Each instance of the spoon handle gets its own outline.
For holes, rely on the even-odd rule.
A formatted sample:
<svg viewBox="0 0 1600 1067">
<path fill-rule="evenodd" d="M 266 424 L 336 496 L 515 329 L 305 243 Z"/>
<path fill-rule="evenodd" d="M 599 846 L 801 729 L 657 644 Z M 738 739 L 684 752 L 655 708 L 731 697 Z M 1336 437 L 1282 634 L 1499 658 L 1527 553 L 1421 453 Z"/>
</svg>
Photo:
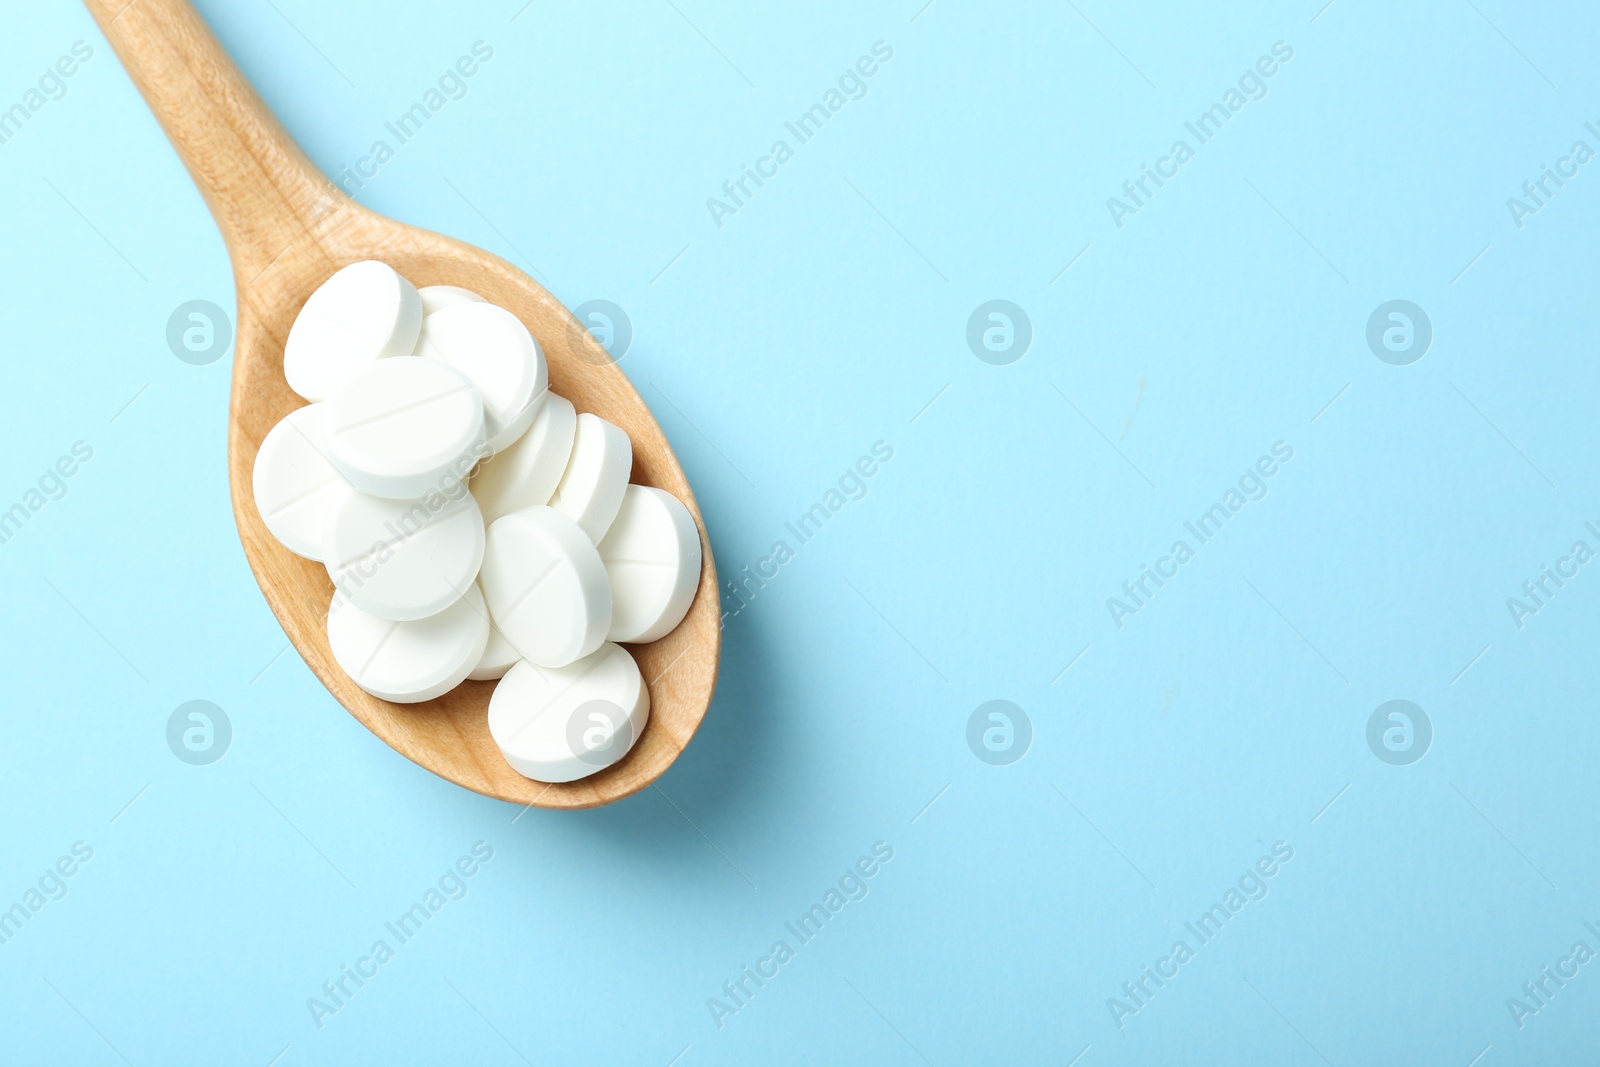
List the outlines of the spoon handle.
<svg viewBox="0 0 1600 1067">
<path fill-rule="evenodd" d="M 188 0 L 83 0 L 179 154 L 208 205 L 225 239 L 242 294 L 287 248 L 310 239 L 350 202 L 318 169 L 286 133 L 220 45 Z"/>
</svg>

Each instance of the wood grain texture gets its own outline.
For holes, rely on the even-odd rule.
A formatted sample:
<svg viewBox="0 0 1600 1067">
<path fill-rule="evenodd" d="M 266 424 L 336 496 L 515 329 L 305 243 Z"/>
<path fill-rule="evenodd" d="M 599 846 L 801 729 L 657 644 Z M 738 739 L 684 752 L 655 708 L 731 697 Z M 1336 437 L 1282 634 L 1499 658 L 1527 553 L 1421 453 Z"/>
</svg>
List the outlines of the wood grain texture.
<svg viewBox="0 0 1600 1067">
<path fill-rule="evenodd" d="M 219 224 L 233 264 L 238 306 L 227 457 L 234 513 L 246 557 L 269 604 L 298 652 L 338 701 L 379 738 L 420 766 L 476 792 L 519 804 L 550 808 L 585 808 L 608 803 L 642 789 L 665 771 L 693 736 L 711 702 L 720 656 L 720 600 L 710 544 L 692 490 L 663 432 L 627 378 L 568 310 L 534 280 L 496 256 L 456 240 L 387 219 L 358 205 L 329 182 L 287 136 L 186 0 L 84 0 L 182 158 Z M 662 488 L 684 501 L 700 527 L 704 565 L 695 599 L 684 622 L 668 636 L 648 645 L 630 647 L 651 690 L 651 712 L 645 733 L 621 762 L 584 780 L 551 785 L 522 778 L 505 763 L 488 732 L 486 710 L 493 682 L 470 682 L 434 701 L 404 706 L 373 698 L 354 685 L 332 659 L 325 622 L 333 588 L 324 567 L 293 555 L 268 533 L 254 506 L 251 477 L 258 446 L 273 424 L 305 402 L 290 390 L 281 371 L 284 342 L 294 317 L 312 291 L 339 268 L 365 258 L 385 261 L 417 285 L 452 284 L 469 288 L 516 314 L 537 338 L 547 357 L 551 389 L 623 428 L 634 442 L 633 482 Z"/>
</svg>

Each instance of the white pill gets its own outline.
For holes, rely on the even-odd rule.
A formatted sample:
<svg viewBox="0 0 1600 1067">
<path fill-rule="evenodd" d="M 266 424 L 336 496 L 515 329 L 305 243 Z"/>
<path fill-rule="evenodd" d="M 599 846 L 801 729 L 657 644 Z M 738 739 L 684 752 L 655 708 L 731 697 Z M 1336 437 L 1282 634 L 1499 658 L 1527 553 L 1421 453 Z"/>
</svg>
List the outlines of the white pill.
<svg viewBox="0 0 1600 1067">
<path fill-rule="evenodd" d="M 565 470 L 572 451 L 578 416 L 571 402 L 551 392 L 529 430 L 508 447 L 483 462 L 469 484 L 488 524 L 505 514 L 530 506 L 548 504 Z"/>
<path fill-rule="evenodd" d="M 417 290 L 422 303 L 424 320 L 429 315 L 445 307 L 466 303 L 484 303 L 486 299 L 471 290 L 449 285 L 422 286 Z"/>
<path fill-rule="evenodd" d="M 514 314 L 493 304 L 468 302 L 441 309 L 425 318 L 416 347 L 416 355 L 436 359 L 455 367 L 474 383 L 482 399 L 487 427 L 487 453 L 492 454 L 511 444 L 528 429 L 545 400 L 548 380 L 546 363 L 534 337 Z"/>
<path fill-rule="evenodd" d="M 473 680 L 496 680 L 504 676 L 522 657 L 491 621 L 489 637 L 486 647 L 476 666 L 467 677 Z"/>
<path fill-rule="evenodd" d="M 415 286 L 384 263 L 369 260 L 347 265 L 314 290 L 289 330 L 284 352 L 284 373 L 290 388 L 313 403 L 329 399 L 359 368 L 379 359 L 412 353 L 422 323 L 422 301 Z"/>
<path fill-rule="evenodd" d="M 614 613 L 607 639 L 620 642 L 645 643 L 657 640 L 675 628 L 687 612 L 698 588 L 701 565 L 701 546 L 696 525 L 687 508 L 673 495 L 657 488 L 629 484 L 617 517 L 598 546 L 611 586 Z"/>
<path fill-rule="evenodd" d="M 328 639 L 334 658 L 351 680 L 371 695 L 397 703 L 414 703 L 439 697 L 461 683 L 480 660 L 489 637 L 489 622 L 481 592 L 473 585 L 467 588 L 466 594 L 437 614 L 411 621 L 392 621 L 369 614 L 336 593 L 328 615 Z"/>
<path fill-rule="evenodd" d="M 513 667 L 495 688 L 487 708 L 490 733 L 511 767 L 526 777 L 555 784 L 583 778 L 621 760 L 641 735 L 649 718 L 650 694 L 633 659 L 623 648 L 608 642 L 589 656 L 562 669 L 541 668 L 524 660 Z"/>
<path fill-rule="evenodd" d="M 408 500 L 463 481 L 484 451 L 485 425 L 482 404 L 473 382 L 450 365 L 430 358 L 402 357 L 377 361 L 357 371 L 328 403 L 324 418 L 324 439 L 329 460 L 354 488 L 369 495 Z"/>
<path fill-rule="evenodd" d="M 631 440 L 623 430 L 593 414 L 579 414 L 572 454 L 549 505 L 573 519 L 596 543 L 603 537 L 619 510 L 631 472 L 632 460 Z"/>
<path fill-rule="evenodd" d="M 603 643 L 611 621 L 611 596 L 604 566 L 594 545 L 571 519 L 547 506 L 533 506 L 499 518 L 489 526 L 480 579 L 494 623 L 525 659 L 545 667 L 562 667 L 593 652 Z"/>
<path fill-rule="evenodd" d="M 477 575 L 485 554 L 485 529 L 477 506 L 470 493 L 458 487 L 454 498 L 438 492 L 413 501 L 396 501 L 353 492 L 330 510 L 324 539 L 327 555 L 325 565 L 335 586 L 362 610 L 387 620 L 410 621 L 436 614 L 461 597 Z"/>
<path fill-rule="evenodd" d="M 323 539 L 327 514 L 333 505 L 353 491 L 328 461 L 322 450 L 322 404 L 312 404 L 295 410 L 278 422 L 262 441 L 253 467 L 252 486 L 256 506 L 267 528 L 287 549 L 318 563 L 324 558 Z"/>
</svg>

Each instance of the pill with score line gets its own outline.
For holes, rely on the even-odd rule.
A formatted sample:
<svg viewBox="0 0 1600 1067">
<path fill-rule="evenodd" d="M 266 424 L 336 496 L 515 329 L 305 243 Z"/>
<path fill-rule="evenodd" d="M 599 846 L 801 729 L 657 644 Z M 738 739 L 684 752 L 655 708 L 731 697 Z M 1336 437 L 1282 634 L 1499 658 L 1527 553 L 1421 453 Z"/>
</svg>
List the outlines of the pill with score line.
<svg viewBox="0 0 1600 1067">
<path fill-rule="evenodd" d="M 422 300 L 413 284 L 384 263 L 368 259 L 342 267 L 312 293 L 292 324 L 285 343 L 283 363 L 285 377 L 291 389 L 310 402 L 328 400 L 357 370 L 373 361 L 412 353 L 419 334 L 423 315 Z"/>
</svg>

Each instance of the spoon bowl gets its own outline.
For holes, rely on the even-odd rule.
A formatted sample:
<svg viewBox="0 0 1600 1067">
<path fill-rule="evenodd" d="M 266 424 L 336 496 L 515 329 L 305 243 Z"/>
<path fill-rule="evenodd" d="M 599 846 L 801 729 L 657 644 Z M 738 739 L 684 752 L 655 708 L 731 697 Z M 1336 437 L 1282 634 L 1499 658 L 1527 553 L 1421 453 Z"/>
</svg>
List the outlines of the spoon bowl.
<svg viewBox="0 0 1600 1067">
<path fill-rule="evenodd" d="M 386 218 L 357 204 L 324 177 L 279 126 L 186 0 L 84 0 L 183 159 L 222 230 L 234 271 L 238 316 L 229 411 L 228 460 L 233 509 L 246 559 L 289 640 L 333 696 L 377 737 L 425 769 L 473 791 L 522 805 L 555 808 L 591 808 L 634 793 L 658 778 L 684 748 L 702 721 L 714 689 L 720 653 L 720 603 L 711 549 L 693 493 L 664 433 L 630 382 L 583 325 L 541 285 L 503 259 L 466 243 Z M 340 267 L 369 258 L 386 262 L 418 287 L 443 284 L 465 287 L 515 314 L 536 337 L 548 361 L 550 389 L 627 431 L 634 448 L 633 482 L 666 490 L 686 504 L 701 531 L 703 570 L 690 612 L 675 630 L 655 643 L 629 646 L 650 689 L 651 707 L 647 728 L 623 760 L 580 781 L 557 784 L 524 779 L 505 762 L 487 729 L 487 704 L 495 683 L 469 681 L 434 701 L 402 705 L 375 698 L 357 687 L 333 660 L 325 625 L 333 589 L 324 566 L 296 556 L 271 537 L 256 509 L 250 484 L 257 450 L 270 428 L 305 401 L 289 389 L 281 365 L 289 326 L 311 293 Z"/>
</svg>

